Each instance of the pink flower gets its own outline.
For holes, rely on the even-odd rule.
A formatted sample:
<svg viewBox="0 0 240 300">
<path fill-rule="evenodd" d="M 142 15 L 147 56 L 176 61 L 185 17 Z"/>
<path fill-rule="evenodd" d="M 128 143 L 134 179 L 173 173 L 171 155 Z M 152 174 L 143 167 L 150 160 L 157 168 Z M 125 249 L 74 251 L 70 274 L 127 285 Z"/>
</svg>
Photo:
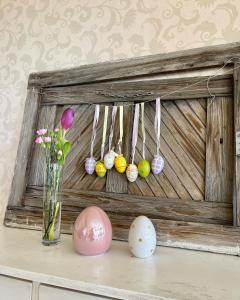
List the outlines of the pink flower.
<svg viewBox="0 0 240 300">
<path fill-rule="evenodd" d="M 40 135 L 45 135 L 47 133 L 47 129 L 39 129 L 38 131 L 37 129 L 37 134 Z"/>
<path fill-rule="evenodd" d="M 69 108 L 65 110 L 62 115 L 61 120 L 61 124 L 62 128 L 66 130 L 71 128 L 73 124 L 74 116 L 74 110 L 70 108 Z"/>
<path fill-rule="evenodd" d="M 51 137 L 44 137 L 44 142 L 48 143 L 51 142 Z"/>
<path fill-rule="evenodd" d="M 36 145 L 37 144 L 39 144 L 43 143 L 43 141 L 42 137 L 37 137 L 35 140 Z"/>
</svg>

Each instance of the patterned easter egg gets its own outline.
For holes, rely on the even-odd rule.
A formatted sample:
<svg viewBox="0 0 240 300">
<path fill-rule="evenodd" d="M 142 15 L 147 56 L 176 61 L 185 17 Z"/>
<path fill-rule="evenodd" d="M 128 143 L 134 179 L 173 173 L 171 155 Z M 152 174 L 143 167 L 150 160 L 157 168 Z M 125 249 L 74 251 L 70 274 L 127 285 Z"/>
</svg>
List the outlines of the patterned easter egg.
<svg viewBox="0 0 240 300">
<path fill-rule="evenodd" d="M 119 155 L 116 157 L 114 162 L 116 170 L 120 173 L 124 173 L 126 169 L 127 165 L 126 160 L 123 156 L 122 154 L 120 155 Z"/>
<path fill-rule="evenodd" d="M 112 169 L 113 165 L 114 167 L 114 162 L 116 155 L 116 153 L 115 152 L 111 150 L 111 151 L 108 152 L 104 157 L 104 164 L 107 170 L 108 169 Z"/>
<path fill-rule="evenodd" d="M 85 169 L 88 174 L 91 175 L 94 173 L 96 162 L 94 158 L 92 157 L 88 158 L 87 158 L 85 162 Z"/>
<path fill-rule="evenodd" d="M 96 172 L 98 177 L 104 177 L 106 173 L 106 171 L 107 171 L 103 162 L 102 161 L 98 161 L 96 164 L 95 169 Z"/>
<path fill-rule="evenodd" d="M 127 179 L 131 182 L 137 181 L 136 180 L 138 176 L 138 169 L 136 165 L 134 164 L 129 164 L 126 170 L 126 173 Z"/>
<path fill-rule="evenodd" d="M 141 160 L 140 162 L 139 160 L 138 169 L 139 175 L 144 178 L 145 178 L 149 175 L 150 171 L 150 163 L 146 160 Z"/>
<path fill-rule="evenodd" d="M 130 227 L 128 239 L 129 246 L 131 251 L 133 255 L 139 258 L 145 258 L 151 256 L 154 252 L 156 248 L 156 232 L 154 227 L 150 219 L 145 216 L 138 216 L 132 223 Z"/>
<path fill-rule="evenodd" d="M 153 160 L 152 161 L 151 166 L 153 174 L 155 174 L 156 175 L 161 173 L 164 167 L 164 159 L 159 155 L 155 155 Z"/>
<path fill-rule="evenodd" d="M 101 254 L 105 252 L 109 249 L 111 243 L 112 237 L 112 228 L 111 223 L 106 213 L 100 208 L 95 206 L 91 206 L 84 209 L 80 214 L 76 220 L 74 225 L 73 232 L 73 242 L 76 252 L 82 255 L 96 255 Z"/>
</svg>

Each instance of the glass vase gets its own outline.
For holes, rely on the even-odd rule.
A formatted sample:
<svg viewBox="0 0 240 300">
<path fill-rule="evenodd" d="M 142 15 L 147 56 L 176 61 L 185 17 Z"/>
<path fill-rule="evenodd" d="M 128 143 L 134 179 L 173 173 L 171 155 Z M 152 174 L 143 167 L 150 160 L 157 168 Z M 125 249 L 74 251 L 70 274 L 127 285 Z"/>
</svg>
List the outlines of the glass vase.
<svg viewBox="0 0 240 300">
<path fill-rule="evenodd" d="M 47 246 L 59 244 L 60 240 L 61 218 L 61 210 L 62 206 L 61 195 L 62 168 L 62 166 L 55 162 L 51 162 L 51 158 L 47 157 L 46 161 L 46 165 L 44 181 L 43 209 L 43 228 L 42 241 L 43 245 L 47 245 Z"/>
</svg>

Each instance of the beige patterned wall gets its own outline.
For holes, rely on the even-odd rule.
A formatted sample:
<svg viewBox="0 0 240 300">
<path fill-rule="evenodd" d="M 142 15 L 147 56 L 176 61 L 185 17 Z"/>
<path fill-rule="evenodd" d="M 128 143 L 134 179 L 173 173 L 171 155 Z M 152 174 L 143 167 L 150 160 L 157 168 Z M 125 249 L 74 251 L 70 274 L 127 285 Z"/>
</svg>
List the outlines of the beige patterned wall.
<svg viewBox="0 0 240 300">
<path fill-rule="evenodd" d="M 19 135 L 26 92 L 27 79 L 29 72 L 76 66 L 83 64 L 150 54 L 231 42 L 240 40 L 240 0 L 234 0 L 117 0 L 0 0 L 0 146 L 0 220 L 2 219 L 10 187 Z"/>
</svg>

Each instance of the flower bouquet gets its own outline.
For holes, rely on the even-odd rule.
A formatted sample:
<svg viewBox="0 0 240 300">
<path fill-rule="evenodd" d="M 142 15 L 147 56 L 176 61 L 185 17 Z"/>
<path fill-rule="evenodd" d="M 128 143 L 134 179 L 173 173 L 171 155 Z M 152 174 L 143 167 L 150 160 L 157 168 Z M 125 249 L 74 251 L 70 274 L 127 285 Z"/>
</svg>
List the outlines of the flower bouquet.
<svg viewBox="0 0 240 300">
<path fill-rule="evenodd" d="M 43 230 L 42 243 L 45 245 L 54 245 L 60 242 L 61 211 L 61 190 L 62 170 L 67 156 L 71 149 L 71 144 L 66 138 L 66 132 L 73 126 L 74 112 L 70 107 L 63 112 L 61 119 L 61 127 L 53 130 L 45 129 L 41 129 L 37 130 L 37 138 L 35 139 L 35 143 L 41 146 L 45 151 L 45 160 L 46 164 L 44 180 L 43 209 Z"/>
</svg>

